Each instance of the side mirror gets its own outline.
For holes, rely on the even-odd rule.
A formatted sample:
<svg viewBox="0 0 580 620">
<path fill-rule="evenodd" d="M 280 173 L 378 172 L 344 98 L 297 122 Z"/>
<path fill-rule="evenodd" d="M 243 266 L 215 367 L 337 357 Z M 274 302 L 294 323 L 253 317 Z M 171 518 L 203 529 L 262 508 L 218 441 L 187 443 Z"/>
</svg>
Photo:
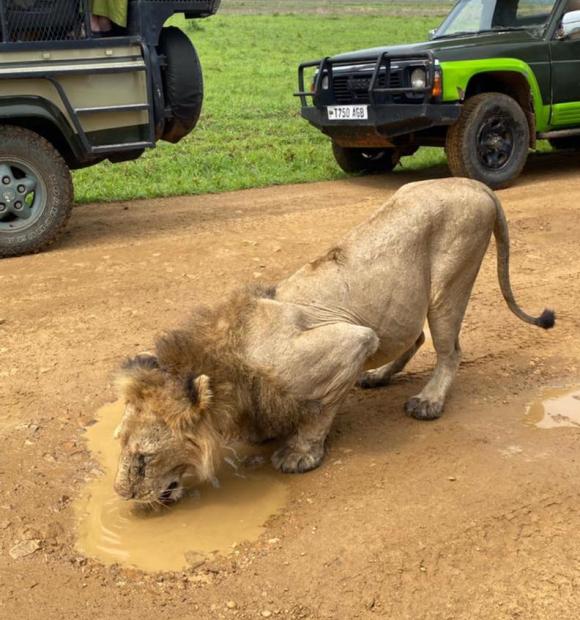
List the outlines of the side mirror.
<svg viewBox="0 0 580 620">
<path fill-rule="evenodd" d="M 557 39 L 566 39 L 580 35 L 580 10 L 576 10 L 567 13 L 563 15 L 561 26 L 557 33 Z"/>
<path fill-rule="evenodd" d="M 428 34 L 428 38 L 429 40 L 433 40 L 436 34 L 438 29 L 436 28 L 432 28 L 434 29 L 429 30 Z"/>
</svg>

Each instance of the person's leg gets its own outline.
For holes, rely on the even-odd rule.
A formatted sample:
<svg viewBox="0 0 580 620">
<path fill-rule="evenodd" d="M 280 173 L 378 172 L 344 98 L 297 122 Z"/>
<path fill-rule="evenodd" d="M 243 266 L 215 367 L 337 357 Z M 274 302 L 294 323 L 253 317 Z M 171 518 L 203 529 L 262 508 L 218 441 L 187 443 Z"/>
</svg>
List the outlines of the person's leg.
<svg viewBox="0 0 580 620">
<path fill-rule="evenodd" d="M 113 26 L 109 18 L 102 16 L 93 14 L 90 21 L 91 27 L 91 31 L 94 33 L 106 33 L 111 31 Z"/>
</svg>

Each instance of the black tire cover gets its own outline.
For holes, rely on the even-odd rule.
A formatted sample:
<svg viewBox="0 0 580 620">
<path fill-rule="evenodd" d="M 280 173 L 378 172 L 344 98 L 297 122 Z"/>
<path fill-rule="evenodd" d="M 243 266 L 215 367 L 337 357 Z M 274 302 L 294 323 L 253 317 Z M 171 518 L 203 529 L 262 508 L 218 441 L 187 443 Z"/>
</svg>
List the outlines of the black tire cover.
<svg viewBox="0 0 580 620">
<path fill-rule="evenodd" d="M 201 112 L 203 99 L 203 81 L 201 65 L 196 50 L 188 37 L 179 28 L 173 27 L 162 28 L 158 48 L 158 53 L 166 57 L 166 65 L 163 71 L 164 90 L 166 105 L 171 108 L 172 114 L 171 118 L 166 121 L 161 139 L 175 143 L 191 132 L 197 123 Z"/>
</svg>

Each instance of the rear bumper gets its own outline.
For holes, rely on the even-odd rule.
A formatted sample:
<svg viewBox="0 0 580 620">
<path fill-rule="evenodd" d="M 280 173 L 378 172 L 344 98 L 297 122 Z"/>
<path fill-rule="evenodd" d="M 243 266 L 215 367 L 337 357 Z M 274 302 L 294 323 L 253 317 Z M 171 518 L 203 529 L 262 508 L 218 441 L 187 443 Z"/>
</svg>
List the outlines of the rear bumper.
<svg viewBox="0 0 580 620">
<path fill-rule="evenodd" d="M 394 138 L 437 126 L 447 126 L 452 124 L 458 119 L 462 107 L 460 103 L 450 104 L 427 103 L 409 104 L 390 103 L 390 104 L 368 105 L 368 119 L 343 121 L 329 120 L 325 107 L 303 106 L 301 110 L 301 115 L 314 126 L 343 146 L 380 146 L 388 143 Z"/>
</svg>

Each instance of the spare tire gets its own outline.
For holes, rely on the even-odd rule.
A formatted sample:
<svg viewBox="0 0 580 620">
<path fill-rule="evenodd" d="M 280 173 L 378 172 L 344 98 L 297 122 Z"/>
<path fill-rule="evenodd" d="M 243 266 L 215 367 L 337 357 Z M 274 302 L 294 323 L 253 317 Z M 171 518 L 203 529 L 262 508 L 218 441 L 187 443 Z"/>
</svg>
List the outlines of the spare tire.
<svg viewBox="0 0 580 620">
<path fill-rule="evenodd" d="M 172 143 L 176 143 L 192 131 L 197 123 L 201 112 L 203 99 L 203 81 L 201 65 L 195 48 L 188 37 L 177 27 L 166 27 L 161 30 L 158 48 L 158 54 L 165 57 L 165 66 L 163 70 L 163 82 L 166 107 L 171 110 L 171 117 L 166 120 L 161 138 Z"/>
</svg>

